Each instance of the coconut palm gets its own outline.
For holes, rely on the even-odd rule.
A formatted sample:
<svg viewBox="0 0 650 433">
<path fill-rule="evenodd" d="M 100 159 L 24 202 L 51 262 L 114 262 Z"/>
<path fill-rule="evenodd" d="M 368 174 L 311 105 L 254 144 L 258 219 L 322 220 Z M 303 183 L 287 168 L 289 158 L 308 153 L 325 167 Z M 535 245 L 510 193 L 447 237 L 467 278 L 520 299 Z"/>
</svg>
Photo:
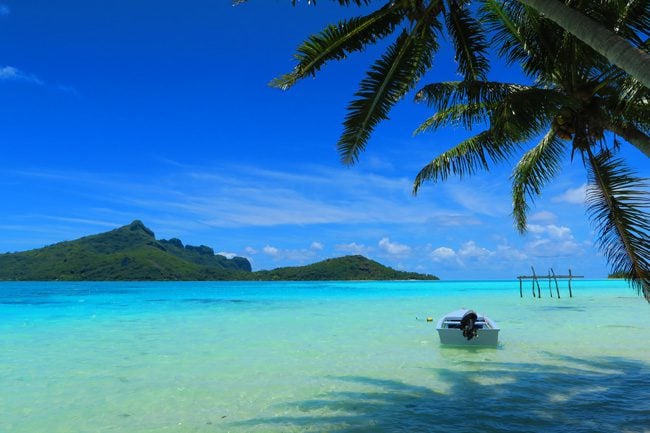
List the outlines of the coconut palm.
<svg viewBox="0 0 650 433">
<path fill-rule="evenodd" d="M 591 19 L 570 6 L 572 1 L 544 0 L 517 0 L 523 4 L 530 7 L 544 15 L 588 45 L 597 52 L 607 58 L 609 62 L 617 66 L 646 86 L 650 88 L 650 54 L 619 35 L 616 31 L 612 31 L 599 25 L 597 21 Z M 337 0 L 339 4 L 347 6 L 353 4 L 358 6 L 370 4 L 372 0 Z M 233 0 L 233 4 L 244 3 L 248 0 Z M 308 4 L 316 4 L 316 0 L 308 0 Z M 292 0 L 292 4 L 296 4 L 296 0 Z"/>
<path fill-rule="evenodd" d="M 469 10 L 470 0 L 389 0 L 370 14 L 341 21 L 308 38 L 298 49 L 296 56 L 297 64 L 293 71 L 272 81 L 271 85 L 287 90 L 301 79 L 316 74 L 328 61 L 345 59 L 350 53 L 363 50 L 368 46 L 392 35 L 398 35 L 394 42 L 368 71 L 348 109 L 343 132 L 337 145 L 344 163 L 353 164 L 365 148 L 372 132 L 378 123 L 388 118 L 389 111 L 418 81 L 432 66 L 433 55 L 438 49 L 437 37 L 444 27 L 452 38 L 459 70 L 465 79 L 483 79 L 487 71 L 485 32 Z M 623 66 L 646 87 L 650 87 L 650 56 L 647 43 L 640 35 L 647 35 L 650 17 L 648 1 L 611 0 L 597 3 L 587 0 L 565 0 L 567 4 L 556 0 L 517 0 L 521 9 L 533 13 L 538 9 L 568 28 L 606 54 L 608 62 Z M 650 142 L 634 131 L 622 128 L 618 132 L 650 157 Z M 335 0 L 341 5 L 369 5 L 373 0 Z M 622 27 L 616 23 L 623 19 L 626 24 Z M 239 0 L 234 3 L 241 3 L 247 0 Z"/>
<path fill-rule="evenodd" d="M 572 159 L 579 155 L 589 174 L 588 202 L 590 214 L 600 234 L 599 245 L 615 272 L 623 272 L 650 303 L 650 221 L 646 213 L 650 203 L 647 180 L 634 175 L 615 154 L 620 144 L 615 137 L 620 136 L 648 153 L 650 126 L 650 91 L 635 80 L 627 77 L 584 44 L 549 20 L 513 0 L 501 4 L 494 0 L 484 2 L 484 19 L 501 47 L 501 54 L 512 63 L 518 63 L 535 84 L 531 85 L 470 80 L 430 84 L 421 89 L 415 97 L 436 108 L 436 113 L 419 127 L 418 133 L 459 122 L 468 128 L 487 124 L 486 129 L 437 156 L 419 172 L 415 180 L 414 192 L 418 191 L 424 182 L 444 180 L 450 175 L 470 175 L 495 163 L 507 160 L 519 154 L 531 140 L 542 137 L 535 146 L 526 150 L 513 171 L 513 213 L 518 231 L 525 232 L 528 203 L 540 195 L 543 187 L 560 171 L 563 153 L 571 151 Z M 647 31 L 649 24 L 647 1 L 583 4 L 584 14 L 596 17 L 602 25 L 613 28 L 633 40 L 639 27 Z M 646 16 L 631 14 L 641 6 Z"/>
<path fill-rule="evenodd" d="M 650 156 L 648 73 L 648 42 L 640 37 L 650 32 L 650 11 L 648 0 L 609 0 L 603 3 L 584 0 L 532 0 L 506 1 L 503 6 L 493 0 L 484 0 L 486 16 L 497 35 L 496 42 L 503 45 L 502 54 L 512 63 L 520 63 L 527 74 L 536 80 L 535 86 L 485 82 L 487 68 L 485 31 L 469 11 L 469 0 L 393 0 L 367 15 L 342 21 L 312 36 L 298 48 L 296 69 L 271 83 L 285 90 L 302 78 L 315 75 L 327 61 L 344 59 L 349 55 L 392 35 L 398 37 L 369 70 L 348 110 L 338 147 L 344 163 L 354 163 L 365 146 L 375 126 L 387 117 L 392 106 L 410 90 L 431 66 L 433 54 L 437 49 L 437 36 L 444 28 L 452 38 L 463 82 L 431 84 L 418 92 L 418 98 L 436 107 L 439 111 L 421 127 L 422 131 L 459 121 L 468 127 L 487 120 L 491 124 L 488 129 L 442 154 L 425 167 L 416 178 L 415 192 L 424 181 L 444 179 L 451 174 L 466 175 L 512 157 L 530 140 L 540 135 L 545 137 L 522 157 L 513 174 L 514 213 L 518 228 L 523 231 L 526 226 L 527 199 L 534 199 L 560 169 L 560 156 L 571 147 L 571 153 L 581 155 L 591 176 L 590 210 L 602 233 L 601 246 L 615 270 L 623 270 L 650 302 L 648 275 L 648 227 L 643 210 L 647 203 L 644 181 L 633 176 L 612 154 L 616 147 L 606 140 L 612 132 Z M 572 30 L 591 43 L 590 33 L 613 35 L 640 49 L 631 53 L 641 58 L 639 80 L 629 77 L 605 58 L 526 5 L 532 5 L 568 27 L 572 26 L 554 12 L 555 2 L 587 17 L 587 26 L 579 19 Z M 372 0 L 337 0 L 340 5 L 368 5 Z M 575 14 L 565 10 L 570 22 Z"/>
</svg>

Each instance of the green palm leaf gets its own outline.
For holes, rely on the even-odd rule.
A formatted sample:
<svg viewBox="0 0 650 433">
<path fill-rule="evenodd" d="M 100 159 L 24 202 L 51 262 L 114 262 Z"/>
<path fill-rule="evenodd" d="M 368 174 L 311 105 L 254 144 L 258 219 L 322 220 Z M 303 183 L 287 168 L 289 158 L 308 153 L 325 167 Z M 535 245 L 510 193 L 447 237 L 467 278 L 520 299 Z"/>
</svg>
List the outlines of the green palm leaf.
<svg viewBox="0 0 650 433">
<path fill-rule="evenodd" d="M 519 141 L 530 140 L 547 130 L 553 119 L 563 108 L 572 107 L 576 104 L 576 101 L 552 89 L 533 87 L 529 87 L 516 90 L 506 95 L 493 109 L 490 116 L 491 128 L 508 135 Z"/>
<path fill-rule="evenodd" d="M 434 51 L 438 48 L 432 26 L 425 22 L 419 22 L 411 33 L 404 30 L 394 43 L 387 49 L 385 54 L 373 65 L 360 85 L 360 90 L 355 94 L 359 98 L 351 102 L 344 124 L 344 131 L 337 145 L 344 164 L 350 164 L 356 161 L 360 152 L 364 149 L 372 131 L 379 122 L 388 118 L 388 113 L 392 106 L 403 97 L 405 93 L 412 89 L 419 79 L 431 66 Z"/>
<path fill-rule="evenodd" d="M 495 136 L 491 130 L 486 130 L 458 144 L 449 150 L 441 154 L 420 170 L 415 179 L 412 193 L 416 194 L 425 181 L 443 181 L 453 174 L 461 177 L 471 175 L 480 170 L 489 170 L 489 161 L 498 162 L 504 161 L 509 157 L 519 148 L 518 144 L 504 136 Z"/>
<path fill-rule="evenodd" d="M 417 93 L 415 98 L 416 102 L 426 102 L 429 106 L 438 110 L 466 102 L 473 102 L 494 104 L 503 102 L 509 95 L 526 90 L 536 91 L 535 87 L 518 84 L 487 81 L 479 81 L 470 80 L 466 81 L 456 81 L 432 83 L 424 86 Z"/>
<path fill-rule="evenodd" d="M 597 155 L 588 150 L 589 187 L 587 193 L 588 210 L 600 235 L 598 241 L 599 246 L 610 264 L 613 272 L 622 272 L 635 288 L 650 302 L 650 230 L 650 221 L 647 216 L 647 211 L 650 207 L 649 190 L 650 185 L 647 178 L 639 178 L 619 159 L 614 159 L 609 151 L 604 151 Z"/>
<path fill-rule="evenodd" d="M 538 144 L 523 156 L 513 171 L 512 177 L 513 181 L 513 214 L 517 228 L 522 233 L 526 231 L 527 221 L 526 217 L 529 207 L 526 197 L 533 200 L 541 194 L 542 187 L 552 179 L 561 169 L 562 154 L 565 150 L 565 144 L 557 137 L 555 127 L 551 128 Z"/>
<path fill-rule="evenodd" d="M 351 52 L 363 50 L 368 44 L 372 44 L 392 33 L 397 25 L 405 18 L 405 11 L 401 6 L 401 2 L 390 2 L 385 6 L 366 16 L 353 18 L 341 21 L 336 25 L 329 25 L 319 33 L 311 36 L 297 49 L 297 53 L 293 56 L 299 61 L 293 71 L 272 80 L 270 85 L 285 90 L 295 84 L 298 80 L 310 75 L 314 75 L 327 61 L 344 59 Z"/>
<path fill-rule="evenodd" d="M 534 50 L 531 46 L 531 43 L 526 36 L 525 28 L 536 26 L 536 14 L 520 3 L 511 1 L 503 2 L 496 0 L 486 0 L 482 3 L 481 12 L 481 17 L 486 27 L 493 35 L 493 41 L 496 46 L 500 47 L 498 52 L 500 56 L 505 58 L 511 64 L 525 61 L 535 55 Z"/>
<path fill-rule="evenodd" d="M 427 119 L 414 131 L 414 135 L 435 130 L 441 127 L 452 125 L 453 126 L 461 125 L 468 130 L 471 130 L 475 124 L 483 122 L 488 118 L 489 110 L 494 107 L 494 104 L 480 103 L 471 103 L 469 104 L 457 104 L 450 107 L 443 108 Z"/>
<path fill-rule="evenodd" d="M 562 107 L 572 106 L 574 101 L 556 90 L 514 84 L 479 81 L 460 81 L 428 84 L 416 94 L 416 101 L 423 101 L 438 110 L 417 129 L 416 133 L 432 129 L 455 122 L 461 122 L 469 129 L 472 123 L 489 121 L 494 133 L 506 134 L 513 139 L 521 141 L 531 138 L 547 128 L 553 117 Z"/>
<path fill-rule="evenodd" d="M 459 70 L 463 75 L 465 80 L 484 80 L 487 74 L 489 63 L 486 56 L 487 44 L 482 27 L 479 21 L 473 18 L 466 3 L 455 1 L 450 1 L 448 10 L 445 16 L 448 33 L 450 35 L 454 45 Z"/>
</svg>

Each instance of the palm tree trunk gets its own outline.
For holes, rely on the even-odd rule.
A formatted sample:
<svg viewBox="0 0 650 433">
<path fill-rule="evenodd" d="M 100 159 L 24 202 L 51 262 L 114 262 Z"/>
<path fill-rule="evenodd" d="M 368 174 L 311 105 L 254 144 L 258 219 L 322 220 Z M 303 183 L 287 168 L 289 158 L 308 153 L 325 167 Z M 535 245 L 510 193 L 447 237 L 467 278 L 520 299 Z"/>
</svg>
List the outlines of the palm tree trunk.
<svg viewBox="0 0 650 433">
<path fill-rule="evenodd" d="M 650 138 L 642 132 L 633 126 L 628 124 L 621 125 L 607 124 L 606 128 L 617 135 L 621 137 L 636 147 L 647 156 L 650 157 Z"/>
<path fill-rule="evenodd" d="M 631 45 L 628 41 L 614 33 L 578 11 L 567 6 L 563 1 L 551 0 L 518 0 L 519 2 L 536 10 L 588 45 L 597 52 L 606 57 L 610 63 L 614 64 L 645 85 L 650 89 L 650 54 L 643 51 Z"/>
</svg>

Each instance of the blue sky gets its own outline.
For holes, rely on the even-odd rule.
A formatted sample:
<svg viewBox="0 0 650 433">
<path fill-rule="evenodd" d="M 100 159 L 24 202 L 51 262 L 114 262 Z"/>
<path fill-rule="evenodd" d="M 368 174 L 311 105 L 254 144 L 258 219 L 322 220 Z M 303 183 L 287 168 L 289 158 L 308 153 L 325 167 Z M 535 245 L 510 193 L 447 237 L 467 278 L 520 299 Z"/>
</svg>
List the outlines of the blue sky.
<svg viewBox="0 0 650 433">
<path fill-rule="evenodd" d="M 316 79 L 308 79 L 286 92 L 266 86 L 271 79 L 291 69 L 294 49 L 307 35 L 344 16 L 359 13 L 324 1 L 316 7 L 290 6 L 289 1 L 253 0 L 233 8 L 229 0 L 163 1 L 89 1 L 0 0 L 0 143 L 3 163 L 0 167 L 0 252 L 21 251 L 108 230 L 140 218 L 160 238 L 177 237 L 190 244 L 207 244 L 220 253 L 246 256 L 257 270 L 304 264 L 345 254 L 362 254 L 395 268 L 436 274 L 447 279 L 510 278 L 529 271 L 531 265 L 544 274 L 549 267 L 595 277 L 607 275 L 608 267 L 594 245 L 594 233 L 585 215 L 584 194 L 586 175 L 580 161 L 570 162 L 531 210 L 529 234 L 517 235 L 511 219 L 509 164 L 497 166 L 488 174 L 426 186 L 416 198 L 410 194 L 414 174 L 434 156 L 470 133 L 458 128 L 413 137 L 412 132 L 431 112 L 408 97 L 391 112 L 391 120 L 380 125 L 357 166 L 341 166 L 335 146 L 347 106 L 366 67 L 378 56 L 375 48 L 351 57 L 344 63 L 327 65 Z M 457 79 L 452 53 L 443 45 L 425 82 Z M 648 159 L 626 144 L 623 153 L 643 175 L 649 173 Z M 517 71 L 496 63 L 491 76 L 501 80 L 522 80 Z"/>
</svg>

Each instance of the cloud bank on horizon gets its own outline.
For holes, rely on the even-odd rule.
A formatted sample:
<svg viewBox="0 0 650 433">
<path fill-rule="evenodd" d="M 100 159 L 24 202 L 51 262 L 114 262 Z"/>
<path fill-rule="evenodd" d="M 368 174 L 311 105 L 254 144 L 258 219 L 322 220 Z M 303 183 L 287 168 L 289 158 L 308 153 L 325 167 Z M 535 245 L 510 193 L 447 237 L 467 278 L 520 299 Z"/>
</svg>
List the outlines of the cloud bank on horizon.
<svg viewBox="0 0 650 433">
<path fill-rule="evenodd" d="M 46 183 L 58 192 L 58 204 L 84 202 L 84 207 L 66 205 L 44 211 L 39 204 L 6 217 L 8 223 L 0 225 L 1 247 L 4 251 L 32 248 L 110 229 L 140 218 L 162 238 L 178 237 L 190 244 L 207 244 L 229 257 L 237 255 L 249 258 L 256 269 L 305 264 L 331 257 L 349 254 L 360 254 L 397 268 L 435 274 L 450 278 L 469 278 L 488 275 L 493 278 L 508 278 L 518 268 L 525 271 L 530 265 L 585 268 L 581 262 L 603 261 L 594 250 L 584 219 L 573 220 L 573 215 L 582 208 L 571 202 L 560 204 L 558 200 L 574 187 L 559 189 L 533 212 L 526 237 L 516 234 L 505 206 L 509 192 L 507 184 L 497 191 L 486 178 L 469 186 L 453 181 L 430 188 L 435 200 L 428 196 L 412 197 L 410 180 L 400 176 L 393 177 L 338 167 L 310 165 L 291 172 L 243 165 L 193 166 L 172 163 L 161 159 L 166 175 L 153 178 L 123 173 L 63 172 L 42 170 L 22 171 L 0 170 L 0 178 L 25 185 Z M 486 209 L 487 197 L 495 203 L 493 209 Z M 482 203 L 472 210 L 472 196 Z M 555 211 L 542 209 L 549 203 Z M 11 232 L 20 235 L 12 240 Z"/>
</svg>

